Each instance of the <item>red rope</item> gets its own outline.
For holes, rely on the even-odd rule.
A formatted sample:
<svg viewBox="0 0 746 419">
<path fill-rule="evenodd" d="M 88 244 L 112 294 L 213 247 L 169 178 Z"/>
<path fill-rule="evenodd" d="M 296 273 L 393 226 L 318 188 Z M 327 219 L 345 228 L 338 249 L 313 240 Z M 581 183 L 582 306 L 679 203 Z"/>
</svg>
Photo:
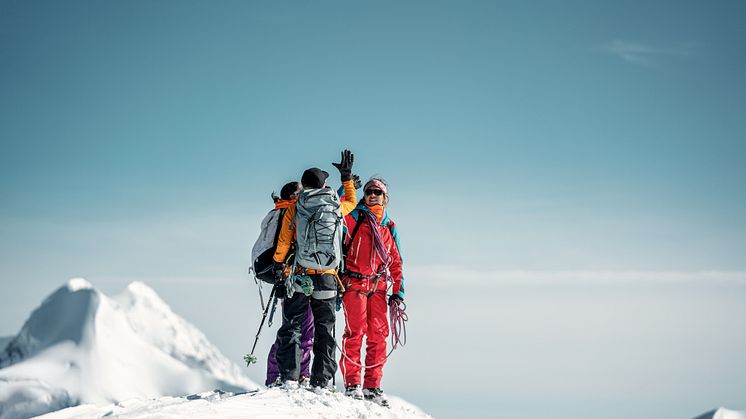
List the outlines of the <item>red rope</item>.
<svg viewBox="0 0 746 419">
<path fill-rule="evenodd" d="M 405 323 L 408 319 L 406 312 L 406 304 L 401 300 L 391 300 L 389 306 L 389 314 L 391 334 L 392 351 L 400 345 L 405 347 L 406 341 L 406 327 Z"/>
</svg>

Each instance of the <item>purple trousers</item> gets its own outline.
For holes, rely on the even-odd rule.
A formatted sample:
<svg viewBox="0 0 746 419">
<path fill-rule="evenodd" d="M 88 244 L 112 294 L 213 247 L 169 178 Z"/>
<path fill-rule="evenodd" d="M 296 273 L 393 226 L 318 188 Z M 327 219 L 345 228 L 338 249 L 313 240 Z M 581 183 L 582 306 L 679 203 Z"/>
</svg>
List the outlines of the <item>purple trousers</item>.
<svg viewBox="0 0 746 419">
<path fill-rule="evenodd" d="M 310 377 L 310 369 L 311 353 L 313 345 L 314 331 L 313 313 L 309 304 L 302 324 L 301 337 L 301 375 Z M 278 340 L 277 337 L 270 350 L 267 360 L 267 373 L 265 385 L 269 385 L 275 381 L 280 375 L 279 369 L 276 358 L 276 354 L 278 347 Z"/>
</svg>

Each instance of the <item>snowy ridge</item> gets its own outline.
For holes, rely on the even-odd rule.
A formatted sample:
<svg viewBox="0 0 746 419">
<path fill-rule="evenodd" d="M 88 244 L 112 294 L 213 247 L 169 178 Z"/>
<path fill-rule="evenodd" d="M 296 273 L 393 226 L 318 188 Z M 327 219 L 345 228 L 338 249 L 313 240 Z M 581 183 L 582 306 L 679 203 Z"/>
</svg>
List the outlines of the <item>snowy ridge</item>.
<svg viewBox="0 0 746 419">
<path fill-rule="evenodd" d="M 106 404 L 134 398 L 147 398 L 182 395 L 216 389 L 235 392 L 257 389 L 256 385 L 246 377 L 211 344 L 199 330 L 172 312 L 153 290 L 141 283 L 133 283 L 122 293 L 114 298 L 107 297 L 83 279 L 73 279 L 50 295 L 31 315 L 18 334 L 11 340 L 0 354 L 0 419 L 28 417 L 83 403 Z"/>
<path fill-rule="evenodd" d="M 201 331 L 174 313 L 168 305 L 158 296 L 156 292 L 141 282 L 133 282 L 121 293 L 113 298 L 126 314 L 130 327 L 142 338 L 172 357 L 193 368 L 206 370 L 216 378 L 228 383 L 236 382 L 245 388 L 257 388 L 254 383 L 244 378 L 243 374 L 239 368 L 222 355 L 218 349 L 211 343 Z"/>
<path fill-rule="evenodd" d="M 83 405 L 44 415 L 42 419 L 96 419 L 106 416 L 113 416 L 121 418 L 158 417 L 200 418 L 211 417 L 243 419 L 275 417 L 300 417 L 332 419 L 361 418 L 427 418 L 431 417 L 415 406 L 408 403 L 399 398 L 389 396 L 392 408 L 384 408 L 371 402 L 354 400 L 339 393 L 332 393 L 325 391 L 319 394 L 303 389 L 291 390 L 270 389 L 246 394 L 235 395 L 230 393 L 210 392 L 183 397 L 167 397 L 154 400 L 132 400 L 113 405 L 98 407 L 91 405 Z"/>
<path fill-rule="evenodd" d="M 706 413 L 693 419 L 746 419 L 746 411 L 740 411 L 730 410 L 723 407 L 714 410 Z"/>
<path fill-rule="evenodd" d="M 18 335 L 11 340 L 0 355 L 0 368 L 4 368 L 22 360 L 33 356 L 42 350 L 53 346 L 61 342 L 70 341 L 78 345 L 88 338 L 93 320 L 93 315 L 97 309 L 101 295 L 86 282 L 84 283 L 79 279 L 72 279 L 44 300 L 41 306 L 34 311 L 24 325 Z"/>
</svg>

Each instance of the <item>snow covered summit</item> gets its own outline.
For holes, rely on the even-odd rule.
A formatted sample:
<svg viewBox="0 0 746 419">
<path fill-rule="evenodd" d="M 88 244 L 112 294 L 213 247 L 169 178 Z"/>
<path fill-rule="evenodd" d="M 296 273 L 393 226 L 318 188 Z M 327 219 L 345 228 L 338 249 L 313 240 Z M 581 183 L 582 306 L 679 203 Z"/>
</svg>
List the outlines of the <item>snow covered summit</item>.
<svg viewBox="0 0 746 419">
<path fill-rule="evenodd" d="M 181 397 L 166 397 L 148 400 L 131 400 L 107 406 L 82 405 L 53 412 L 43 416 L 38 419 L 98 419 L 106 417 L 114 417 L 122 419 L 137 418 L 167 418 L 194 419 L 211 418 L 234 419 L 298 418 L 321 419 L 375 418 L 380 419 L 432 419 L 432 417 L 417 407 L 397 397 L 390 396 L 391 408 L 386 408 L 369 401 L 355 400 L 340 393 L 324 391 L 316 392 L 305 389 L 285 390 L 275 388 L 237 395 L 215 391 Z"/>
<path fill-rule="evenodd" d="M 121 294 L 109 298 L 85 280 L 76 277 L 51 294 L 30 316 L 19 333 L 0 349 L 0 418 L 28 417 L 75 405 L 89 403 L 100 404 L 117 402 L 128 399 L 186 395 L 216 389 L 233 392 L 240 392 L 258 388 L 255 384 L 243 375 L 237 366 L 224 357 L 216 347 L 209 342 L 202 332 L 174 313 L 151 288 L 140 282 L 131 283 Z"/>
<path fill-rule="evenodd" d="M 724 407 L 720 407 L 720 408 L 713 410 L 696 417 L 695 419 L 746 419 L 746 411 L 741 411 L 731 410 Z"/>
</svg>

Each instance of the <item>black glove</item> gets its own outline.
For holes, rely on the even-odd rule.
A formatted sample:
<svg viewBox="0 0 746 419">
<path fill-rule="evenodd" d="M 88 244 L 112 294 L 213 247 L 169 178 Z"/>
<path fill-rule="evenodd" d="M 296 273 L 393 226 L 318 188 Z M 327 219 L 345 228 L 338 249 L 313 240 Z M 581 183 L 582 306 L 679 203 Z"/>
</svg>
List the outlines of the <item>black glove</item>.
<svg viewBox="0 0 746 419">
<path fill-rule="evenodd" d="M 354 158 L 354 156 L 350 150 L 344 150 L 341 154 L 341 163 L 332 163 L 340 172 L 342 182 L 346 181 L 351 180 L 352 173 L 352 169 Z"/>
<path fill-rule="evenodd" d="M 355 174 L 351 176 L 353 177 L 352 178 L 355 190 L 362 188 L 362 181 L 361 181 L 359 176 Z"/>
<path fill-rule="evenodd" d="M 284 272 L 286 267 L 284 263 L 276 262 L 275 263 L 274 261 L 272 270 L 274 274 L 275 280 L 277 282 L 281 282 L 284 278 Z"/>
<path fill-rule="evenodd" d="M 399 302 L 403 302 L 403 298 L 402 298 L 397 294 L 392 294 L 389 298 L 389 305 L 391 305 L 393 303 L 399 304 Z"/>
</svg>

